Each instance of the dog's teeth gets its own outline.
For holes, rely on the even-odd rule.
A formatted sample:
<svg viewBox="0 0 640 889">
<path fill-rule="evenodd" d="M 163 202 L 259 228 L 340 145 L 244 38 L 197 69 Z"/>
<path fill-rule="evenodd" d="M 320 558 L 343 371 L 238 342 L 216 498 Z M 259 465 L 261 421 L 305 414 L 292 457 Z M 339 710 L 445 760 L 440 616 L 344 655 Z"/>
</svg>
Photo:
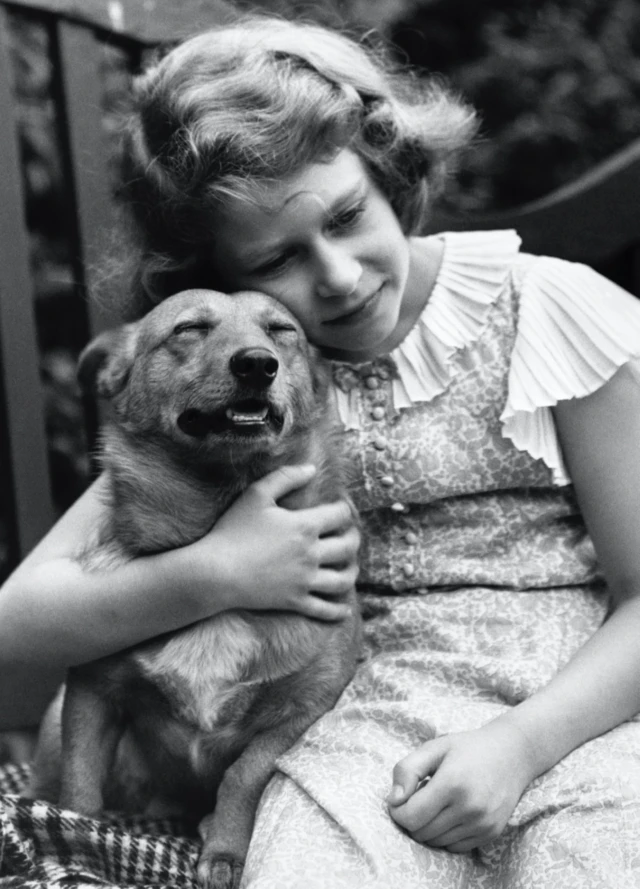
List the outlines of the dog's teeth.
<svg viewBox="0 0 640 889">
<path fill-rule="evenodd" d="M 229 407 L 226 412 L 226 416 L 233 422 L 237 424 L 254 424 L 263 422 L 266 420 L 268 413 L 268 408 L 266 407 L 261 410 L 253 412 L 243 412 Z"/>
</svg>

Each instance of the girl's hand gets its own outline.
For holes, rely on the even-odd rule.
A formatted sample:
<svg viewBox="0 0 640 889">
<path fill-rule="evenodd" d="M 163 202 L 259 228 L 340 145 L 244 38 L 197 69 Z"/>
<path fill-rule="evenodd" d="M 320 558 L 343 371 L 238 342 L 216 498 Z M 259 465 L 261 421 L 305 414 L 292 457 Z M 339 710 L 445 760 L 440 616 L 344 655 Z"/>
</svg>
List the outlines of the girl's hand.
<svg viewBox="0 0 640 889">
<path fill-rule="evenodd" d="M 360 538 L 349 504 L 344 501 L 293 511 L 278 505 L 278 500 L 311 480 L 315 471 L 314 466 L 287 466 L 267 475 L 247 489 L 218 521 L 210 533 L 191 547 L 192 557 L 196 558 L 195 575 L 206 588 L 214 577 L 217 594 L 225 595 L 228 608 L 275 609 L 295 611 L 316 619 L 331 621 L 346 618 L 351 608 L 342 600 L 353 587 L 357 574 L 357 554 Z"/>
<path fill-rule="evenodd" d="M 480 729 L 442 736 L 427 742 L 396 765 L 393 775 L 393 788 L 387 800 L 391 817 L 418 842 L 447 849 L 452 852 L 466 852 L 500 836 L 523 792 L 535 775 L 531 745 L 525 735 L 515 726 L 496 720 Z"/>
</svg>

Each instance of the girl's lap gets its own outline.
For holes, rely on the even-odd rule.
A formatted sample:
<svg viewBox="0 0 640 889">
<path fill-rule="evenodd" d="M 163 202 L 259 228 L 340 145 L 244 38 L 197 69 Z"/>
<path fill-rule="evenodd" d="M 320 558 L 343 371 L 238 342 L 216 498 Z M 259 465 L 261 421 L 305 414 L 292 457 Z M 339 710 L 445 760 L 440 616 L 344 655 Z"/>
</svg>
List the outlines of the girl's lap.
<svg viewBox="0 0 640 889">
<path fill-rule="evenodd" d="M 501 838 L 469 854 L 458 855 L 414 843 L 388 816 L 385 799 L 391 784 L 391 768 L 407 748 L 399 731 L 383 728 L 374 715 L 368 720 L 348 706 L 342 716 L 315 728 L 282 762 L 282 769 L 270 784 L 260 809 L 246 871 L 246 886 L 255 889 L 298 887 L 386 887 L 423 887 L 427 878 L 430 889 L 452 889 L 459 886 L 498 889 L 578 889 L 589 887 L 640 886 L 640 856 L 637 851 L 637 838 L 640 834 L 640 723 L 627 723 L 580 748 L 538 780 L 524 794 Z M 409 712 L 398 706 L 392 714 L 412 731 L 421 730 Z"/>
<path fill-rule="evenodd" d="M 391 611 L 368 622 L 365 660 L 334 710 L 318 721 L 281 762 L 281 771 L 269 786 L 259 814 L 247 868 L 247 887 L 313 886 L 314 873 L 320 886 L 404 887 L 423 886 L 428 875 L 430 887 L 553 887 L 559 889 L 614 883 L 580 882 L 583 871 L 594 881 L 605 860 L 618 885 L 640 885 L 640 855 L 634 863 L 636 839 L 640 832 L 640 723 L 626 723 L 579 748 L 531 785 L 520 801 L 502 837 L 472 854 L 457 855 L 419 845 L 399 829 L 388 815 L 386 802 L 395 763 L 436 734 L 474 728 L 486 723 L 542 684 L 588 633 L 594 632 L 604 613 L 604 605 L 587 592 L 578 596 L 576 590 L 540 592 L 546 604 L 542 610 L 532 594 L 517 594 L 511 603 L 503 592 L 470 590 L 438 595 L 386 600 Z M 546 625 L 547 645 L 540 651 L 523 641 L 540 638 Z M 501 633 L 486 630 L 495 623 L 495 606 L 502 605 Z M 461 624 L 457 616 L 470 613 L 476 617 Z"/>
<path fill-rule="evenodd" d="M 387 815 L 383 799 L 385 783 L 378 774 L 371 773 L 371 785 L 361 783 L 365 772 L 356 758 L 354 772 L 358 777 L 349 782 L 341 799 L 323 805 L 333 788 L 328 784 L 324 788 L 322 804 L 304 787 L 287 775 L 280 773 L 273 780 L 263 798 L 245 870 L 243 887 L 254 889 L 320 889 L 348 887 L 352 889 L 411 889 L 423 887 L 426 874 L 447 874 L 446 881 L 433 885 L 452 886 L 471 885 L 471 875 L 476 866 L 470 856 L 453 856 L 445 852 L 435 852 L 417 844 L 397 828 Z"/>
</svg>

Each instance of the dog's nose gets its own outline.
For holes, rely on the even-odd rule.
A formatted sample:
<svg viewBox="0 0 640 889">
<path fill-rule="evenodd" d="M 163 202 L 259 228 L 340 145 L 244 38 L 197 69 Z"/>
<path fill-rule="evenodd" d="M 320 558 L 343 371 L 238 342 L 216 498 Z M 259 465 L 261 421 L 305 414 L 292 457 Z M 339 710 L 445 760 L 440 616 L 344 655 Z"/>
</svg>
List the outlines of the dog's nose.
<svg viewBox="0 0 640 889">
<path fill-rule="evenodd" d="M 272 352 L 263 348 L 256 347 L 240 350 L 233 355 L 230 360 L 230 370 L 241 382 L 254 388 L 267 388 L 275 380 L 279 367 L 279 362 Z"/>
</svg>

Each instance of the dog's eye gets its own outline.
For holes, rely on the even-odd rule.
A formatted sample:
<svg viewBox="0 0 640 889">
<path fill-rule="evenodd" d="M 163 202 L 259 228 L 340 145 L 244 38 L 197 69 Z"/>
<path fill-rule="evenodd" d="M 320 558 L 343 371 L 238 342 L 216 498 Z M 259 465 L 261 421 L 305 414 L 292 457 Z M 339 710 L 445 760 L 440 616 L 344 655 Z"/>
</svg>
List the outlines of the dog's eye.
<svg viewBox="0 0 640 889">
<path fill-rule="evenodd" d="M 275 324 L 269 324 L 268 332 L 273 334 L 289 332 L 292 333 L 297 333 L 296 328 L 292 325 L 287 324 L 283 323 L 281 324 L 279 323 Z"/>
<path fill-rule="evenodd" d="M 208 324 L 195 322 L 183 322 L 185 323 L 180 323 L 175 326 L 173 332 L 174 335 L 179 335 L 187 333 L 193 333 L 206 334 L 209 328 Z"/>
</svg>

